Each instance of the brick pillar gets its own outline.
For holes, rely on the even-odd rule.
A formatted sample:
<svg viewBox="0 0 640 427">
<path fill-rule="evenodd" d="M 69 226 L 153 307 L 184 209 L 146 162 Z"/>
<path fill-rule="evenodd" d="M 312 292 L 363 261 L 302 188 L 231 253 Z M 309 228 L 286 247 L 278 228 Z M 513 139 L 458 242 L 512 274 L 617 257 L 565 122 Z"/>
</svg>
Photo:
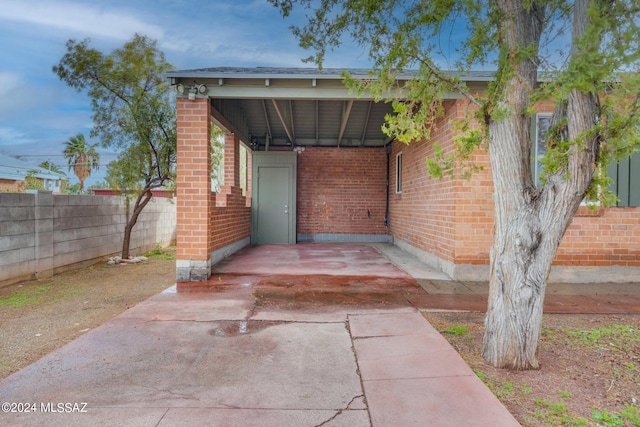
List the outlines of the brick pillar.
<svg viewBox="0 0 640 427">
<path fill-rule="evenodd" d="M 189 100 L 185 99 L 177 99 L 177 226 L 176 230 L 177 250 L 176 272 L 177 282 L 206 281 L 211 275 L 211 254 L 213 247 L 211 232 L 211 214 L 215 200 L 211 195 L 210 104 L 208 99 Z"/>
<path fill-rule="evenodd" d="M 247 150 L 247 178 L 246 201 L 246 206 L 251 206 L 252 192 L 252 150 Z"/>
<path fill-rule="evenodd" d="M 224 159 L 224 189 L 220 193 L 230 193 L 232 188 L 240 186 L 239 171 L 239 138 L 234 134 L 225 134 Z"/>
</svg>

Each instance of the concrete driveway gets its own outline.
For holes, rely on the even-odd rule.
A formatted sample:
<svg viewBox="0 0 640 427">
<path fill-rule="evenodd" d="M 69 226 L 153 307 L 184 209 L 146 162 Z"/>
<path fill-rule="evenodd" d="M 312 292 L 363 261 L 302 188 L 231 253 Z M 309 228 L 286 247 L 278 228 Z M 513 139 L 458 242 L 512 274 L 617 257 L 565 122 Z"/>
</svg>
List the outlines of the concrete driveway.
<svg viewBox="0 0 640 427">
<path fill-rule="evenodd" d="M 438 332 L 421 316 L 417 303 L 425 298 L 426 292 L 412 277 L 398 268 L 374 246 L 351 244 L 307 244 L 291 246 L 260 246 L 246 249 L 218 265 L 210 282 L 194 287 L 173 287 L 135 307 L 0 382 L 0 397 L 22 413 L 0 412 L 0 424 L 12 426 L 363 426 L 506 426 L 519 425 Z"/>
</svg>

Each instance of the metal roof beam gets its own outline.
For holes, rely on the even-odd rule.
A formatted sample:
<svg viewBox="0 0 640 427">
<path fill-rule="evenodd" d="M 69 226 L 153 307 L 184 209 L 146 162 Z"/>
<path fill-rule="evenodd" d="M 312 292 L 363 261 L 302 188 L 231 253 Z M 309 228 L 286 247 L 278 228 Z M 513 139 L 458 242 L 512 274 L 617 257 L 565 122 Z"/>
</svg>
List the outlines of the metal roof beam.
<svg viewBox="0 0 640 427">
<path fill-rule="evenodd" d="M 271 140 L 272 136 L 271 127 L 265 100 L 261 100 L 261 102 L 264 114 L 267 131 L 266 136 L 265 134 L 266 144 L 265 143 L 266 150 L 264 151 L 268 151 L 269 147 L 269 141 Z"/>
<path fill-rule="evenodd" d="M 222 114 L 215 106 L 211 105 L 211 117 L 216 125 L 230 133 L 234 134 L 248 146 L 251 142 L 251 141 L 247 133 L 241 130 L 237 127 Z M 247 119 L 242 119 L 243 123 L 245 123 Z"/>
<path fill-rule="evenodd" d="M 340 146 L 343 137 L 349 118 L 353 104 L 354 100 L 350 100 L 343 103 L 343 107 L 341 123 L 339 133 L 337 140 L 338 146 Z"/>
<path fill-rule="evenodd" d="M 284 118 L 284 117 L 279 108 L 276 100 L 274 99 L 271 100 L 282 125 L 289 139 L 292 143 L 295 143 L 295 141 Z"/>
<path fill-rule="evenodd" d="M 370 118 L 370 115 L 373 103 L 374 102 L 370 101 L 368 103 L 367 110 L 364 122 L 361 140 L 361 144 L 364 144 L 364 142 L 366 138 L 367 130 Z"/>
<path fill-rule="evenodd" d="M 319 102 L 317 99 L 315 102 L 315 137 L 316 141 L 315 145 L 319 145 L 319 134 L 320 130 L 319 119 Z"/>
<path fill-rule="evenodd" d="M 265 100 L 261 100 L 261 102 L 264 114 L 267 131 L 268 136 L 269 135 L 272 135 L 270 124 L 270 120 L 268 115 L 268 111 L 267 109 Z"/>
<path fill-rule="evenodd" d="M 343 147 L 368 147 L 379 148 L 384 147 L 388 140 L 384 138 L 371 138 L 365 141 L 361 141 L 357 139 L 351 139 L 343 140 Z M 337 147 L 337 139 L 328 137 L 330 138 L 321 138 L 317 140 L 314 138 L 297 138 L 296 143 L 297 146 L 333 147 Z M 287 137 L 280 138 L 256 137 L 254 136 L 252 140 L 262 146 L 267 145 L 271 147 L 278 146 L 290 146 L 289 141 Z"/>
<path fill-rule="evenodd" d="M 274 82 L 270 81 L 270 86 L 265 86 L 263 80 L 261 85 L 251 85 L 243 86 L 236 82 L 225 80 L 223 86 L 218 86 L 218 81 L 216 78 L 215 82 L 206 82 L 208 88 L 210 97 L 219 98 L 250 99 L 273 99 L 340 100 L 350 99 L 359 100 L 374 100 L 374 96 L 367 91 L 362 94 L 355 93 L 343 86 L 326 87 L 322 86 L 311 87 L 311 85 L 302 87 L 296 87 L 274 86 Z M 461 98 L 461 95 L 449 93 L 444 96 L 445 99 L 456 99 Z M 396 93 L 400 96 L 399 90 L 396 90 L 391 93 Z"/>
<path fill-rule="evenodd" d="M 291 139 L 292 143 L 295 141 L 296 134 L 295 133 L 295 122 L 293 112 L 293 102 L 294 101 L 290 100 L 288 101 L 289 107 L 290 118 L 291 130 L 291 135 L 294 137 Z"/>
</svg>

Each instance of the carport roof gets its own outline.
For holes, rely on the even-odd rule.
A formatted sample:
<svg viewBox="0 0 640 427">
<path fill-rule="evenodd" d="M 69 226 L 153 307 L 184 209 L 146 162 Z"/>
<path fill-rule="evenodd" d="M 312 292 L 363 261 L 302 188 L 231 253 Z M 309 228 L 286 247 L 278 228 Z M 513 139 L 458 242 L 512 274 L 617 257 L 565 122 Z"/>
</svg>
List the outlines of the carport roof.
<svg viewBox="0 0 640 427">
<path fill-rule="evenodd" d="M 196 92 L 195 97 L 208 97 L 211 101 L 214 121 L 224 129 L 237 135 L 247 145 L 254 149 L 263 149 L 276 146 L 317 146 L 380 147 L 386 145 L 391 139 L 380 130 L 386 115 L 394 113 L 390 103 L 376 102 L 367 94 L 359 96 L 349 91 L 343 84 L 342 72 L 349 72 L 353 77 L 370 78 L 369 70 L 357 69 L 272 68 L 262 67 L 252 68 L 218 67 L 190 70 L 174 71 L 167 74 L 172 84 L 184 90 L 177 97 L 188 97 L 190 92 Z M 464 76 L 464 81 L 482 83 L 491 80 L 492 73 L 474 72 Z M 408 71 L 397 75 L 398 82 L 410 80 L 415 73 Z M 202 85 L 202 93 L 196 91 Z"/>
</svg>

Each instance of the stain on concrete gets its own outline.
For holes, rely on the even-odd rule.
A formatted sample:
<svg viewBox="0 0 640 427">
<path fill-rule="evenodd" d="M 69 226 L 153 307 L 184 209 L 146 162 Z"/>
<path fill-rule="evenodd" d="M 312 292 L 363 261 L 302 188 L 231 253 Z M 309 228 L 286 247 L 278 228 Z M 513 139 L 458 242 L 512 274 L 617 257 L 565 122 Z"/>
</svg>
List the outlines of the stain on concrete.
<svg viewBox="0 0 640 427">
<path fill-rule="evenodd" d="M 222 321 L 214 322 L 215 326 L 207 331 L 208 334 L 217 337 L 235 337 L 241 335 L 246 335 L 258 332 L 265 329 L 283 322 L 267 321 L 262 321 L 242 320 L 240 321 Z"/>
</svg>

